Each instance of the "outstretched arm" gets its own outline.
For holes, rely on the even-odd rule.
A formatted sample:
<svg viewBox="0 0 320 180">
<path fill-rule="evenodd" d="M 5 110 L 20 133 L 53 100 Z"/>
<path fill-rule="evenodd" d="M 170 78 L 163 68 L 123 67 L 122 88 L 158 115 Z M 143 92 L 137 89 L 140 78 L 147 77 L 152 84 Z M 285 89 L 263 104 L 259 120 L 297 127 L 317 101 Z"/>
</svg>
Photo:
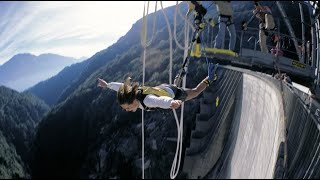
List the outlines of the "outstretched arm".
<svg viewBox="0 0 320 180">
<path fill-rule="evenodd" d="M 243 21 L 242 24 L 242 30 L 246 30 L 248 26 L 255 18 L 258 12 L 259 11 L 253 11 L 253 15 L 251 17 L 248 21 Z"/>
<path fill-rule="evenodd" d="M 118 91 L 119 89 L 123 84 L 124 83 L 114 82 L 107 83 L 105 80 L 98 78 L 98 87 L 107 88 L 111 89 L 115 91 Z"/>
<path fill-rule="evenodd" d="M 108 85 L 108 84 L 105 80 L 98 78 L 98 87 L 106 88 Z"/>
<path fill-rule="evenodd" d="M 150 95 L 147 95 L 143 102 L 144 102 L 145 105 L 149 107 L 156 107 L 165 109 L 169 109 L 170 108 L 175 109 L 179 108 L 182 102 L 181 100 L 174 100 L 173 98 L 165 96 L 159 96 L 159 97 L 152 94 L 148 94 Z"/>
</svg>

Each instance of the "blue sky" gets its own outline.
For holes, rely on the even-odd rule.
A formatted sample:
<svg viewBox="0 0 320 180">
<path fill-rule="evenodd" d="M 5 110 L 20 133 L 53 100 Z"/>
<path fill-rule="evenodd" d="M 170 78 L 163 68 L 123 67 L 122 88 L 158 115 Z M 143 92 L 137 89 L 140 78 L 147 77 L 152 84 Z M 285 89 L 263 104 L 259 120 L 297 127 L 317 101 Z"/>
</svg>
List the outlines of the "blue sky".
<svg viewBox="0 0 320 180">
<path fill-rule="evenodd" d="M 99 51 L 106 48 L 114 43 L 129 30 L 136 21 L 142 17 L 143 13 L 144 1 L 135 1 L 131 2 L 127 1 L 95 1 L 91 2 L 87 1 L 70 2 L 56 1 L 58 2 L 40 1 L 0 1 L 0 65 L 4 63 L 16 54 L 21 53 L 30 53 L 36 55 L 47 53 L 51 53 L 78 58 L 85 56 L 90 57 Z M 177 1 L 163 1 L 163 7 L 175 5 Z M 154 3 L 150 4 L 149 13 L 154 12 Z M 161 9 L 160 4 L 157 9 Z"/>
</svg>

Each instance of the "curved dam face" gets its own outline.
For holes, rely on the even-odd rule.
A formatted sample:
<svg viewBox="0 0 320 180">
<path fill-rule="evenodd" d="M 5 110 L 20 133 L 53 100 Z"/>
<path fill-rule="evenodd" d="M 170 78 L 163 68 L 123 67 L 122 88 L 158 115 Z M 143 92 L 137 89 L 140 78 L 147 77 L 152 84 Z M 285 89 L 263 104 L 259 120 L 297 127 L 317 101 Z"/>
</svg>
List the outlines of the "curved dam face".
<svg viewBox="0 0 320 180">
<path fill-rule="evenodd" d="M 221 169 L 214 175 L 222 178 L 246 178 L 269 179 L 273 178 L 277 160 L 278 150 L 283 139 L 281 131 L 283 128 L 283 122 L 284 118 L 282 101 L 279 90 L 277 89 L 271 84 L 260 78 L 247 74 L 243 73 L 242 78 L 243 82 L 238 88 L 236 95 L 238 99 L 235 103 L 235 109 L 232 124 L 229 131 L 229 135 L 224 151 L 224 159 L 221 165 Z"/>
<path fill-rule="evenodd" d="M 190 144 L 186 149 L 183 170 L 187 178 L 250 178 L 274 178 L 278 160 L 279 150 L 284 139 L 284 107 L 281 92 L 275 83 L 281 83 L 276 81 L 272 82 L 264 75 L 241 69 L 228 67 L 219 69 L 218 74 L 219 80 L 209 89 L 204 92 L 203 100 L 201 100 L 200 111 L 194 123 L 195 125 L 191 133 Z"/>
</svg>

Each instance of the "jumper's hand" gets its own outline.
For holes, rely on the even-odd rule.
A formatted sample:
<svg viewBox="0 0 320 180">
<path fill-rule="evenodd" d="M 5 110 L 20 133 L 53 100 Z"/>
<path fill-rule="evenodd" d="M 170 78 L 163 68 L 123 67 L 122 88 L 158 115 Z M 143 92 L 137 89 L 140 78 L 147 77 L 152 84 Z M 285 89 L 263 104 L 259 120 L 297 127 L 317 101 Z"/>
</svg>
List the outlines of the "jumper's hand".
<svg viewBox="0 0 320 180">
<path fill-rule="evenodd" d="M 108 84 L 105 80 L 98 78 L 98 87 L 102 87 L 103 88 L 107 87 Z"/>
<path fill-rule="evenodd" d="M 170 108 L 175 109 L 179 108 L 182 103 L 182 101 L 180 100 L 173 100 L 170 105 Z"/>
</svg>

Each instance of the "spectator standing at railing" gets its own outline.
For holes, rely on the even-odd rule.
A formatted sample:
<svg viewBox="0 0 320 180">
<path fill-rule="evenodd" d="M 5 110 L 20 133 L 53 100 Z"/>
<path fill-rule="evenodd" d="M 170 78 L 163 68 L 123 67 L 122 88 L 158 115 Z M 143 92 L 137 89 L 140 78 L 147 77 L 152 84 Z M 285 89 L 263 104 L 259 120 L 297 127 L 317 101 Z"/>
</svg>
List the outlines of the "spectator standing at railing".
<svg viewBox="0 0 320 180">
<path fill-rule="evenodd" d="M 275 25 L 271 10 L 268 6 L 261 6 L 259 3 L 259 1 L 254 1 L 255 10 L 254 8 L 253 13 L 257 19 L 258 17 L 260 23 L 259 26 L 259 39 L 261 52 L 267 53 L 269 52 L 266 43 L 266 39 L 268 35 L 268 31 L 270 30 L 274 30 L 275 26 Z"/>
<path fill-rule="evenodd" d="M 219 14 L 219 29 L 218 33 L 215 38 L 215 43 L 214 47 L 219 49 L 223 49 L 224 45 L 224 41 L 226 28 L 227 28 L 230 37 L 229 44 L 229 50 L 235 51 L 236 38 L 236 34 L 235 27 L 233 20 L 233 11 L 232 6 L 230 1 L 214 1 L 212 2 L 216 4 L 217 11 Z"/>
</svg>

